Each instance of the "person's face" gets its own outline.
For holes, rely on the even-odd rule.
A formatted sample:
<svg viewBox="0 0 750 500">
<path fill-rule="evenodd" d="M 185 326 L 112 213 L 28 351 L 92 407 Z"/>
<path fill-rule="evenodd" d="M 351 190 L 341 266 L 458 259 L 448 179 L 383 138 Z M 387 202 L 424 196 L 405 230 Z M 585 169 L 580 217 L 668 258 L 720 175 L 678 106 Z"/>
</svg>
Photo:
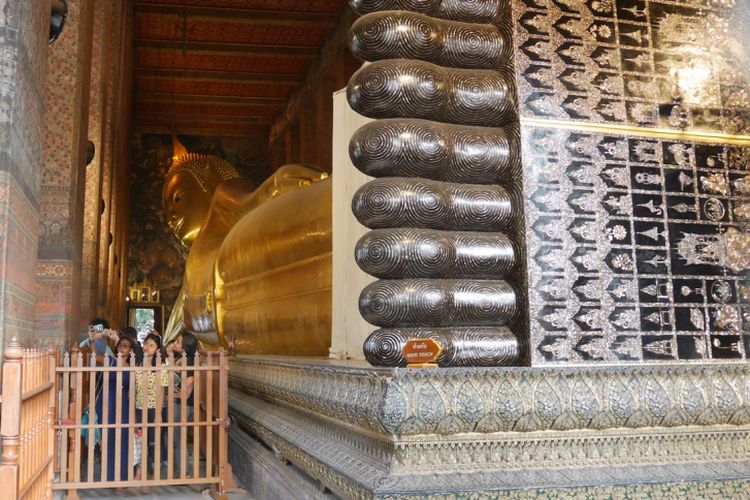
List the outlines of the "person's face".
<svg viewBox="0 0 750 500">
<path fill-rule="evenodd" d="M 132 351 L 132 347 L 130 341 L 122 339 L 117 343 L 117 353 L 126 359 L 129 358 Z"/>
<path fill-rule="evenodd" d="M 200 185 L 193 175 L 187 172 L 179 172 L 171 178 L 165 190 L 163 202 L 168 218 L 168 224 L 182 244 L 188 247 L 192 245 L 203 226 L 207 218 L 210 202 L 210 194 L 203 191 Z"/>
<path fill-rule="evenodd" d="M 144 342 L 143 346 L 144 354 L 147 356 L 154 356 L 158 350 L 158 346 L 157 344 L 153 339 L 149 338 Z"/>
<path fill-rule="evenodd" d="M 173 344 L 173 352 L 176 354 L 182 354 L 184 353 L 184 349 L 182 344 L 183 336 L 179 335 Z"/>
</svg>

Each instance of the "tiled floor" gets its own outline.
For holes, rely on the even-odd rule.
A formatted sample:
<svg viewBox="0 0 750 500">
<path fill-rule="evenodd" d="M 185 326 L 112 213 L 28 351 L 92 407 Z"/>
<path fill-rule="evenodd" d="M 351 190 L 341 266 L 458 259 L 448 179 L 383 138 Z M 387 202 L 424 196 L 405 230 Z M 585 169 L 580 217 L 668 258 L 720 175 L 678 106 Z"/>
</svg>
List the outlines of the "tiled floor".
<svg viewBox="0 0 750 500">
<path fill-rule="evenodd" d="M 118 497 L 148 499 L 203 499 L 210 498 L 208 492 L 204 495 L 201 487 L 195 486 L 191 487 L 183 486 L 165 487 L 145 489 L 139 488 L 126 489 L 120 493 L 110 489 L 92 490 L 87 490 L 79 492 L 80 498 L 113 498 Z M 229 500 L 242 500 L 253 498 L 246 494 L 229 494 Z"/>
<path fill-rule="evenodd" d="M 203 499 L 210 498 L 209 485 L 191 485 L 186 486 L 151 487 L 147 488 L 140 487 L 134 488 L 126 488 L 119 490 L 107 489 L 80 490 L 78 495 L 82 498 L 92 499 L 99 498 L 112 498 L 119 497 L 145 499 Z M 228 495 L 230 500 L 244 500 L 252 498 L 248 493 L 233 493 Z M 100 464 L 97 459 L 94 466 L 94 477 L 100 477 Z M 65 492 L 57 492 L 54 500 L 64 500 Z M 200 471 L 201 476 L 205 476 L 205 463 L 201 460 Z M 187 463 L 188 470 L 192 470 L 192 460 Z M 166 477 L 166 469 L 162 468 L 162 477 Z M 82 476 L 86 475 L 85 463 L 82 470 Z"/>
<path fill-rule="evenodd" d="M 142 488 L 135 488 L 118 491 L 111 489 L 83 490 L 79 492 L 79 497 L 84 498 L 91 499 L 123 497 L 127 498 L 150 499 L 183 499 L 187 500 L 194 499 L 202 499 L 211 498 L 207 491 L 205 495 L 203 493 L 203 487 L 197 486 L 174 486 L 176 487 Z M 253 499 L 250 495 L 246 493 L 232 493 L 228 495 L 230 500 L 240 500 Z M 57 492 L 55 499 L 65 499 L 65 492 Z"/>
<path fill-rule="evenodd" d="M 124 488 L 117 490 L 109 488 L 82 490 L 78 492 L 81 498 L 95 499 L 96 498 L 114 498 L 119 497 L 145 499 L 203 499 L 210 498 L 209 485 L 197 485 L 169 486 L 143 488 L 145 487 Z M 253 498 L 248 493 L 233 493 L 229 495 L 230 500 L 244 500 Z M 61 500 L 65 498 L 65 494 L 61 492 L 54 496 L 56 500 Z M 95 466 L 95 477 L 99 476 L 99 465 L 98 461 Z M 201 476 L 205 471 L 205 467 L 203 462 L 201 462 Z M 166 477 L 166 469 L 162 469 L 162 477 Z"/>
</svg>

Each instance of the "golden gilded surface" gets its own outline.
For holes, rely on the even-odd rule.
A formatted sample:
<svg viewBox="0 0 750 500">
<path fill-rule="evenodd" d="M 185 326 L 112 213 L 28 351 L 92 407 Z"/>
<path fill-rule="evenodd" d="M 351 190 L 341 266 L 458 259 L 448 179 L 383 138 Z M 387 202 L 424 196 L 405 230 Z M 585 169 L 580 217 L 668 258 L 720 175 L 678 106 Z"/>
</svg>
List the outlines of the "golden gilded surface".
<svg viewBox="0 0 750 500">
<path fill-rule="evenodd" d="M 238 353 L 304 355 L 327 355 L 331 332 L 331 184 L 327 174 L 302 165 L 289 165 L 280 168 L 256 190 L 238 176 L 227 163 L 213 157 L 191 155 L 186 161 L 179 160 L 166 176 L 163 200 L 170 226 L 180 241 L 190 248 L 182 288 L 165 332 L 165 340 L 169 341 L 184 329 L 194 332 L 205 343 L 226 346 L 233 340 Z"/>
<path fill-rule="evenodd" d="M 522 125 L 541 127 L 553 127 L 566 130 L 608 134 L 625 134 L 658 139 L 664 139 L 676 141 L 688 141 L 697 143 L 720 144 L 739 146 L 750 146 L 750 135 L 727 134 L 718 132 L 690 130 L 686 131 L 663 128 L 648 128 L 640 126 L 620 125 L 621 124 L 557 120 L 542 118 L 522 117 L 520 121 Z"/>
</svg>

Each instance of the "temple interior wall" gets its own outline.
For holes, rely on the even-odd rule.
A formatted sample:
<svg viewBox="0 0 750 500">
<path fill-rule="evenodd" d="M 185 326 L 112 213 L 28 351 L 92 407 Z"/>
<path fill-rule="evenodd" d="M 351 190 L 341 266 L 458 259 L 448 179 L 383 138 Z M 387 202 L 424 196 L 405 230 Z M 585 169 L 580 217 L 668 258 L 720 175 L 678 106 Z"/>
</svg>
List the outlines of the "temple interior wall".
<svg viewBox="0 0 750 500">
<path fill-rule="evenodd" d="M 121 194 L 110 198 L 114 191 L 104 186 L 106 179 L 119 177 L 127 183 L 128 141 L 122 142 L 129 129 L 130 89 L 128 74 L 131 56 L 132 16 L 126 2 L 95 0 L 70 1 L 66 27 L 54 45 L 49 45 L 49 2 L 35 0 L 26 2 L 2 2 L 3 46 L 4 79 L 0 82 L 2 98 L 0 154 L 3 185 L 2 301 L 2 342 L 15 335 L 27 345 L 67 346 L 69 341 L 78 338 L 82 327 L 94 314 L 103 314 L 117 322 L 124 281 L 120 280 L 107 285 L 121 290 L 112 293 L 96 284 L 97 274 L 119 274 L 113 262 L 111 270 L 101 271 L 99 254 L 107 253 L 109 232 L 116 247 L 126 238 L 127 204 Z M 110 226 L 106 217 L 114 204 L 121 213 L 119 228 Z M 85 167 L 89 139 L 97 151 L 90 167 Z M 120 275 L 124 269 L 122 260 L 118 261 Z"/>
<path fill-rule="evenodd" d="M 36 303 L 36 258 L 39 229 L 39 196 L 44 136 L 44 92 L 47 70 L 46 47 L 49 24 L 45 21 L 46 1 L 25 2 L 1 1 L 0 6 L 0 52 L 3 77 L 0 81 L 0 218 L 0 282 L 0 343 L 15 336 L 26 341 L 32 338 L 34 331 L 34 310 Z"/>
<path fill-rule="evenodd" d="M 36 310 L 36 335 L 57 339 L 54 343 L 63 346 L 69 338 L 77 337 L 79 326 L 83 197 L 79 195 L 83 190 L 85 179 L 85 158 L 88 133 L 88 95 L 90 88 L 94 6 L 93 2 L 83 0 L 70 3 L 65 35 L 48 48 L 48 69 L 45 97 L 45 136 L 40 198 L 40 218 L 41 230 L 37 270 L 39 294 Z"/>
</svg>

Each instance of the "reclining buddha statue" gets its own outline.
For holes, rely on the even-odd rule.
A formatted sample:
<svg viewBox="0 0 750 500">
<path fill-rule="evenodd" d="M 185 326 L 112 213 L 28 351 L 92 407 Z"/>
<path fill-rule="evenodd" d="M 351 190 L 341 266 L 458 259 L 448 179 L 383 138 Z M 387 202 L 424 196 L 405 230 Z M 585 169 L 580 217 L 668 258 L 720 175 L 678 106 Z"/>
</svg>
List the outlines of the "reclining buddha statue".
<svg viewBox="0 0 750 500">
<path fill-rule="evenodd" d="M 176 159 L 165 177 L 163 200 L 170 228 L 181 242 L 189 248 L 182 287 L 165 331 L 165 341 L 169 341 L 184 330 L 193 331 L 205 344 L 228 347 L 231 340 L 237 353 L 301 355 L 328 355 L 331 334 L 331 183 L 327 173 L 302 165 L 288 165 L 280 168 L 257 189 L 241 178 L 231 164 L 215 156 L 188 154 Z"/>
</svg>

